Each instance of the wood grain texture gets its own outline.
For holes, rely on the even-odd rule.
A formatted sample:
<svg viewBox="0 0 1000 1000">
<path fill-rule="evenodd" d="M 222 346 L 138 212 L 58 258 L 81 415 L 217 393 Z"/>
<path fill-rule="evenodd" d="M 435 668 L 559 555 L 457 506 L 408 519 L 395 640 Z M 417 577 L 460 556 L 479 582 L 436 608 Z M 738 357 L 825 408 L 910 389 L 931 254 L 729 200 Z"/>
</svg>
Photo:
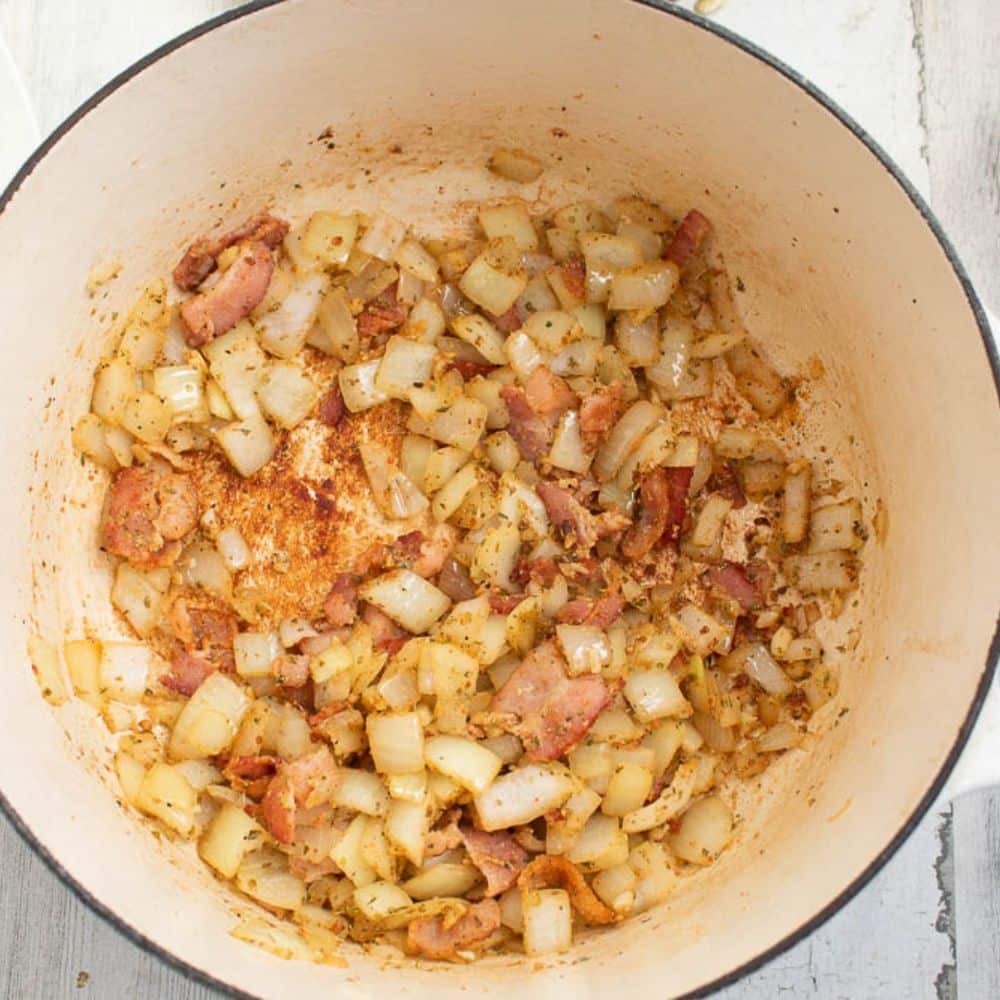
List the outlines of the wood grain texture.
<svg viewBox="0 0 1000 1000">
<path fill-rule="evenodd" d="M 926 149 L 932 205 L 958 249 L 987 307 L 1000 315 L 1000 101 L 1000 12 L 990 0 L 960 3 L 949 0 L 911 0 L 922 27 L 920 108 L 928 140 Z"/>
<path fill-rule="evenodd" d="M 932 201 L 992 307 L 1000 308 L 998 156 L 1000 152 L 1000 21 L 990 0 L 762 0 L 728 0 L 716 18 L 779 56 L 830 93 L 882 143 Z M 939 803 L 886 869 L 861 895 L 807 940 L 719 995 L 729 1000 L 769 1000 L 781 996 L 860 1000 L 936 997 L 969 1000 L 1000 995 L 998 968 L 1000 797 L 965 796 L 956 805 L 953 826 L 950 807 Z M 0 997 L 163 998 L 167 1000 L 205 1000 L 216 995 L 147 955 L 87 909 L 34 856 L 6 823 L 0 823 Z M 149 50 L 200 21 L 238 4 L 225 0 L 0 0 L 0 26 L 29 85 L 43 131 L 50 130 L 98 87 Z"/>
<path fill-rule="evenodd" d="M 956 801 L 954 812 L 954 840 L 962 848 L 955 853 L 955 896 L 957 989 L 959 998 L 1000 998 L 1000 789 L 964 795 Z"/>
</svg>

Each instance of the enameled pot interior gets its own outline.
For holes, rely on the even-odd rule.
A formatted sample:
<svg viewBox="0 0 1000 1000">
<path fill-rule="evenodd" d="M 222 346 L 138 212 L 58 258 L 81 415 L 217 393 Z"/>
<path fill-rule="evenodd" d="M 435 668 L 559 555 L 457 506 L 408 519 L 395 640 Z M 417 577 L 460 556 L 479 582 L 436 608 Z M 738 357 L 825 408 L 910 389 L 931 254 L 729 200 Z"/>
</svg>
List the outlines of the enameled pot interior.
<svg viewBox="0 0 1000 1000">
<path fill-rule="evenodd" d="M 973 313 L 942 248 L 902 188 L 863 144 L 811 96 L 755 57 L 679 18 L 623 0 L 400 5 L 383 0 L 338 4 L 299 0 L 238 18 L 166 55 L 112 94 L 59 139 L 15 194 L 0 219 L 0 297 L 7 307 L 0 362 L 9 376 L 0 411 L 9 433 L 0 464 L 6 482 L 0 589 L 11 661 L 1 719 L 0 789 L 37 839 L 78 883 L 141 935 L 222 983 L 260 995 L 456 995 L 460 992 L 599 995 L 654 986 L 660 996 L 694 989 L 750 961 L 813 918 L 869 866 L 913 813 L 955 744 L 981 681 L 994 622 L 995 580 L 989 557 L 990 497 L 1000 459 L 995 392 Z M 694 205 L 714 219 L 750 330 L 784 371 L 802 378 L 795 444 L 861 497 L 869 520 L 881 505 L 888 530 L 867 542 L 862 586 L 829 641 L 829 657 L 842 671 L 842 694 L 818 716 L 811 752 L 788 754 L 741 809 L 740 840 L 718 865 L 688 882 L 665 905 L 546 963 L 499 957 L 475 967 L 423 968 L 346 948 L 347 970 L 280 961 L 227 937 L 234 902 L 184 848 L 157 837 L 117 801 L 103 727 L 80 703 L 52 711 L 39 696 L 22 652 L 32 628 L 51 638 L 119 632 L 107 603 L 108 567 L 94 545 L 102 481 L 70 452 L 69 428 L 86 406 L 89 382 L 110 314 L 126 305 L 149 275 L 167 273 L 190 235 L 271 202 L 295 219 L 317 205 L 387 209 L 429 235 L 467 225 L 470 200 L 521 193 L 540 208 L 587 196 L 603 201 L 633 191 L 680 212 Z M 530 148 L 551 165 L 539 182 L 522 190 L 488 175 L 482 165 L 499 144 Z M 83 286 L 91 266 L 109 258 L 125 265 L 105 295 L 89 299 Z"/>
</svg>

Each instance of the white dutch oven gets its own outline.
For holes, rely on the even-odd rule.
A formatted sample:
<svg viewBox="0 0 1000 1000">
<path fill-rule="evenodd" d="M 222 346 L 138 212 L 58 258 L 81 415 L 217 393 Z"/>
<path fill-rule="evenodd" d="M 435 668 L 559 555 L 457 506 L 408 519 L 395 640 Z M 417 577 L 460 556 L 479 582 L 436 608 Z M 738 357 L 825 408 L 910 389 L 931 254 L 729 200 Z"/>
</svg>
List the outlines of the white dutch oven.
<svg viewBox="0 0 1000 1000">
<path fill-rule="evenodd" d="M 290 0 L 251 5 L 171 43 L 102 91 L 38 151 L 5 194 L 0 219 L 0 294 L 6 327 L 0 342 L 3 508 L 0 595 L 8 660 L 0 718 L 0 782 L 6 811 L 29 841 L 84 898 L 141 943 L 219 986 L 262 996 L 339 997 L 671 995 L 714 986 L 753 967 L 811 930 L 857 892 L 898 846 L 937 794 L 962 748 L 990 684 L 998 594 L 996 491 L 1000 459 L 996 369 L 982 312 L 954 255 L 925 206 L 864 134 L 802 80 L 749 46 L 676 10 L 622 0 L 508 0 L 503 4 L 441 0 Z M 100 488 L 69 450 L 69 427 L 84 407 L 105 313 L 126 303 L 149 274 L 167 272 L 185 241 L 223 217 L 239 217 L 269 197 L 294 212 L 316 202 L 384 207 L 427 228 L 458 218 L 463 200 L 512 190 L 481 168 L 498 144 L 531 148 L 552 166 L 530 193 L 542 206 L 590 192 L 601 199 L 634 189 L 679 211 L 695 205 L 716 220 L 749 325 L 786 372 L 827 373 L 802 391 L 807 429 L 843 478 L 885 527 L 868 542 L 860 598 L 844 617 L 845 633 L 861 622 L 860 642 L 832 655 L 842 671 L 842 692 L 819 720 L 812 752 L 786 756 L 747 808 L 737 844 L 714 868 L 689 881 L 667 904 L 542 965 L 514 957 L 493 959 L 471 968 L 423 968 L 345 949 L 349 969 L 283 962 L 229 938 L 232 901 L 183 848 L 161 843 L 119 805 L 109 776 L 103 729 L 89 709 L 73 702 L 54 712 L 41 700 L 22 651 L 32 628 L 53 639 L 114 628 L 107 604 L 107 568 L 94 547 Z M 87 300 L 83 282 L 95 262 L 114 257 L 126 263 L 107 300 Z"/>
</svg>

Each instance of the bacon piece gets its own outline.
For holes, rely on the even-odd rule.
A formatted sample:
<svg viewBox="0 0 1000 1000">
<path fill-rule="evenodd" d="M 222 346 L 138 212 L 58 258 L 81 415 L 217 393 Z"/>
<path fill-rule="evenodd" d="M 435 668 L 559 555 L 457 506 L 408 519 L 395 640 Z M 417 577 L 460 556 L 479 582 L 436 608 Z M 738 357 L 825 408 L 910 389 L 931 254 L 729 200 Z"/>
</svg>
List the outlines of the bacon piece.
<svg viewBox="0 0 1000 1000">
<path fill-rule="evenodd" d="M 693 467 L 675 467 L 666 469 L 668 490 L 667 519 L 662 539 L 674 543 L 680 534 L 687 516 L 689 500 L 689 492 L 693 471 Z"/>
<path fill-rule="evenodd" d="M 338 381 L 334 381 L 320 401 L 318 408 L 318 418 L 325 425 L 331 427 L 337 427 L 345 414 L 346 408 Z"/>
<path fill-rule="evenodd" d="M 280 686 L 291 688 L 300 688 L 305 686 L 310 677 L 310 657 L 305 655 L 295 655 L 286 653 L 278 656 L 271 665 L 271 672 Z"/>
<path fill-rule="evenodd" d="M 499 315 L 495 315 L 487 313 L 488 317 L 499 330 L 505 333 L 511 333 L 519 329 L 523 325 L 515 303 L 507 311 Z"/>
<path fill-rule="evenodd" d="M 577 405 L 579 398 L 562 377 L 552 373 L 548 367 L 541 365 L 535 369 L 525 381 L 523 386 L 525 398 L 528 405 L 537 415 L 554 425 L 565 411 Z"/>
<path fill-rule="evenodd" d="M 392 654 L 398 651 L 410 637 L 410 633 L 407 632 L 381 611 L 372 605 L 366 603 L 362 616 L 363 620 L 370 628 L 375 648 L 386 651 Z"/>
<path fill-rule="evenodd" d="M 213 287 L 192 297 L 183 303 L 180 310 L 187 344 L 191 347 L 199 347 L 230 330 L 250 313 L 263 299 L 269 287 L 274 268 L 272 253 L 264 243 L 248 243 L 220 279 Z"/>
<path fill-rule="evenodd" d="M 356 619 L 358 610 L 357 579 L 352 573 L 340 573 L 335 579 L 328 595 L 323 604 L 323 611 L 330 625 L 336 628 L 346 627 L 352 625 Z"/>
<path fill-rule="evenodd" d="M 291 762 L 278 763 L 277 773 L 268 786 L 260 807 L 261 819 L 268 830 L 280 843 L 289 844 L 295 839 L 296 827 L 296 811 L 298 807 L 310 808 L 329 802 L 338 781 L 338 769 L 329 748 L 323 746 Z"/>
<path fill-rule="evenodd" d="M 485 832 L 469 827 L 461 827 L 461 839 L 472 862 L 486 878 L 485 894 L 489 897 L 497 896 L 513 886 L 527 863 L 529 855 L 516 841 L 509 831 Z"/>
<path fill-rule="evenodd" d="M 520 603 L 526 599 L 527 594 L 516 594 L 507 595 L 499 594 L 489 594 L 489 602 L 491 610 L 497 614 L 508 614 L 514 610 Z"/>
<path fill-rule="evenodd" d="M 454 558 L 447 558 L 443 564 L 437 579 L 437 586 L 455 603 L 475 598 L 477 593 L 475 585 L 469 576 L 466 568 Z"/>
<path fill-rule="evenodd" d="M 553 430 L 549 423 L 531 408 L 522 389 L 512 385 L 504 385 L 499 392 L 507 405 L 510 421 L 507 429 L 517 445 L 523 458 L 529 461 L 536 461 L 548 452 Z"/>
<path fill-rule="evenodd" d="M 582 397 L 579 412 L 580 429 L 585 448 L 589 451 L 594 451 L 601 444 L 624 411 L 625 405 L 621 386 L 616 383 L 609 386 L 602 387 Z"/>
<path fill-rule="evenodd" d="M 486 899 L 471 905 L 467 913 L 454 923 L 446 927 L 443 916 L 421 917 L 410 922 L 407 931 L 407 946 L 409 951 L 435 960 L 451 960 L 458 957 L 458 952 L 469 949 L 493 935 L 500 926 L 500 908 L 494 899 Z"/>
<path fill-rule="evenodd" d="M 398 328 L 406 321 L 408 310 L 406 305 L 397 301 L 398 281 L 390 285 L 369 302 L 357 318 L 357 330 L 360 337 L 370 339 Z"/>
<path fill-rule="evenodd" d="M 624 607 L 624 600 L 620 594 L 608 594 L 596 601 L 580 598 L 569 601 L 559 610 L 557 617 L 560 622 L 574 624 L 586 624 L 601 628 L 607 628 L 616 621 Z"/>
<path fill-rule="evenodd" d="M 568 291 L 577 298 L 583 301 L 586 297 L 586 267 L 582 258 L 574 256 L 559 266 L 563 281 Z"/>
<path fill-rule="evenodd" d="M 743 568 L 736 563 L 726 562 L 721 565 L 712 567 L 707 573 L 707 579 L 710 584 L 723 592 L 738 602 L 744 611 L 748 611 L 760 602 L 760 598 L 755 587 Z"/>
<path fill-rule="evenodd" d="M 234 229 L 218 237 L 201 237 L 190 246 L 173 272 L 174 283 L 183 291 L 194 291 L 217 266 L 217 257 L 225 250 L 239 243 L 248 242 L 260 242 L 272 250 L 278 247 L 289 230 L 289 224 L 264 212 L 256 214 Z"/>
<path fill-rule="evenodd" d="M 212 664 L 196 654 L 181 652 L 172 659 L 170 672 L 161 677 L 161 682 L 164 686 L 181 694 L 190 697 L 208 675 L 214 672 L 215 668 Z"/>
<path fill-rule="evenodd" d="M 259 818 L 268 831 L 281 843 L 289 845 L 295 838 L 295 811 L 296 807 L 294 791 L 287 773 L 283 773 L 279 766 L 279 771 L 269 783 L 260 804 Z"/>
<path fill-rule="evenodd" d="M 223 777 L 237 791 L 245 793 L 254 800 L 260 799 L 265 793 L 279 763 L 278 757 L 263 755 L 259 756 L 244 756 L 230 759 L 223 768 Z"/>
<path fill-rule="evenodd" d="M 512 574 L 512 578 L 519 583 L 524 583 L 529 581 L 538 583 L 545 586 L 551 585 L 560 572 L 559 565 L 553 557 L 539 557 L 534 559 L 520 558 Z"/>
<path fill-rule="evenodd" d="M 663 468 L 655 468 L 643 476 L 640 485 L 639 515 L 631 530 L 624 537 L 621 544 L 621 550 L 624 557 L 630 560 L 640 559 L 650 552 L 663 535 L 667 526 L 670 503 L 670 488 L 667 470 Z"/>
<path fill-rule="evenodd" d="M 691 257 L 700 247 L 710 232 L 712 227 L 708 219 L 697 210 L 691 210 L 683 218 L 665 252 L 665 258 L 675 263 L 678 267 L 683 268 Z"/>
<path fill-rule="evenodd" d="M 192 598 L 178 597 L 170 608 L 168 620 L 175 635 L 182 643 L 188 653 L 195 654 L 214 668 L 230 671 L 234 668 L 233 642 L 238 631 L 237 619 L 233 613 L 211 605 L 202 604 Z"/>
<path fill-rule="evenodd" d="M 456 357 L 451 359 L 446 366 L 448 370 L 457 370 L 464 380 L 468 381 L 478 376 L 484 376 L 495 370 L 498 366 L 468 358 L 460 358 Z"/>
<path fill-rule="evenodd" d="M 140 569 L 150 569 L 172 565 L 182 550 L 181 540 L 198 525 L 199 503 L 194 483 L 187 476 L 150 467 L 132 466 L 119 471 L 111 483 L 107 504 L 101 527 L 102 547 L 111 554 L 125 559 Z"/>
<path fill-rule="evenodd" d="M 620 615 L 624 607 L 625 602 L 620 594 L 615 593 L 606 595 L 595 602 L 590 612 L 585 620 L 585 624 L 604 629 L 613 624 Z"/>
<path fill-rule="evenodd" d="M 442 523 L 434 525 L 429 538 L 422 537 L 419 546 L 419 555 L 411 566 L 412 571 L 422 578 L 429 579 L 438 574 L 457 543 L 457 531 L 450 525 Z"/>
<path fill-rule="evenodd" d="M 566 674 L 561 657 L 552 643 L 548 642 L 534 648 L 514 671 L 492 701 L 489 711 L 512 716 L 514 722 L 507 728 L 521 739 L 529 759 L 536 761 L 553 761 L 573 747 L 581 740 L 608 702 L 611 694 L 603 681 L 598 675 L 589 674 L 570 679 Z"/>
<path fill-rule="evenodd" d="M 574 534 L 580 549 L 589 550 L 595 544 L 599 536 L 597 519 L 575 498 L 570 490 L 553 482 L 544 481 L 537 484 L 536 492 L 542 501 L 553 524 L 563 532 Z"/>
<path fill-rule="evenodd" d="M 534 858 L 524 869 L 518 879 L 518 886 L 522 891 L 545 888 L 562 888 L 568 893 L 571 905 L 585 923 L 603 925 L 614 923 L 621 919 L 618 915 L 601 901 L 589 886 L 579 868 L 566 857 L 545 854 Z"/>
</svg>

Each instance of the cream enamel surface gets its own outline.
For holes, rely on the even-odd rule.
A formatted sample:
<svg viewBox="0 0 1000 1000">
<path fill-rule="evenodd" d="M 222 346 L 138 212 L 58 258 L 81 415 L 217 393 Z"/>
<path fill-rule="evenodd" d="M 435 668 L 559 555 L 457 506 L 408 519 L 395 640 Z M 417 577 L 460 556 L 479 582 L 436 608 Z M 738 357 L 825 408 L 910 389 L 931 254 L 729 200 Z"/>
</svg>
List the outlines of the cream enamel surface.
<svg viewBox="0 0 1000 1000">
<path fill-rule="evenodd" d="M 543 202 L 568 200 L 576 190 L 610 196 L 634 187 L 678 211 L 694 203 L 718 221 L 731 268 L 748 286 L 743 306 L 750 326 L 791 372 L 818 355 L 828 372 L 808 420 L 835 446 L 839 470 L 862 483 L 866 513 L 884 499 L 890 525 L 884 545 L 869 543 L 861 615 L 867 625 L 839 702 L 852 710 L 807 756 L 788 760 L 796 795 L 778 787 L 745 827 L 741 847 L 661 910 L 587 942 L 542 973 L 523 961 L 495 960 L 474 969 L 380 971 L 380 963 L 352 955 L 348 971 L 280 962 L 229 939 L 230 909 L 184 851 L 166 850 L 115 805 L 112 788 L 86 775 L 103 767 L 99 728 L 82 705 L 51 713 L 26 670 L 11 672 L 3 722 L 13 752 L 0 756 L 0 786 L 31 829 L 80 882 L 142 933 L 219 980 L 256 993 L 418 994 L 424 990 L 596 995 L 655 984 L 660 993 L 679 993 L 733 969 L 808 920 L 865 868 L 911 813 L 948 753 L 972 700 L 994 623 L 996 582 L 989 558 L 990 489 L 1000 463 L 996 397 L 972 313 L 936 241 L 893 179 L 829 113 L 761 63 L 690 25 L 634 4 L 560 2 L 543 7 L 425 4 L 417 11 L 377 2 L 338 7 L 296 2 L 243 18 L 170 55 L 110 98 L 58 143 L 4 211 L 0 289 L 23 333 L 0 346 L 5 369 L 19 374 L 0 403 L 7 426 L 36 428 L 5 452 L 9 530 L 0 542 L 9 570 L 2 585 L 9 647 L 21 652 L 32 615 L 46 635 L 108 629 L 105 566 L 93 553 L 96 490 L 68 449 L 68 428 L 82 407 L 102 328 L 89 309 L 122 307 L 148 274 L 166 271 L 188 235 L 269 195 L 304 211 L 307 201 L 383 205 L 416 222 L 459 218 L 463 201 L 510 189 L 486 178 L 480 166 L 497 143 L 517 142 L 554 161 L 537 194 Z M 93 263 L 110 255 L 128 261 L 106 304 L 86 299 L 82 284 Z M 519 46 L 496 45 L 514 21 L 523 27 Z M 308 142 L 332 125 L 338 149 Z M 451 31 L 428 35 L 425 25 L 439 18 Z"/>
</svg>

